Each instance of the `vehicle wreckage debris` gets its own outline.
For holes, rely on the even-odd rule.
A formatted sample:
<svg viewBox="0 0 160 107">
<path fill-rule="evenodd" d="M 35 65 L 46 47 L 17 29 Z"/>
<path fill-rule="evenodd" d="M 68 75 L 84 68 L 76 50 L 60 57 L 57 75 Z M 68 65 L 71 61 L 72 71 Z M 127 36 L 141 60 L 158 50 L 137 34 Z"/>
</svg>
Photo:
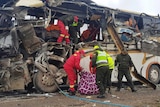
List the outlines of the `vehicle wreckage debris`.
<svg viewBox="0 0 160 107">
<path fill-rule="evenodd" d="M 58 94 L 54 93 L 46 93 L 44 94 L 27 94 L 28 97 L 52 97 Z"/>
<path fill-rule="evenodd" d="M 19 101 L 23 99 L 29 99 L 27 100 L 31 99 L 35 99 L 48 98 L 53 97 L 58 94 L 54 93 L 47 93 L 41 94 L 37 93 L 36 95 L 36 93 L 28 94 L 10 94 L 12 93 L 8 94 L 10 93 L 4 94 L 4 93 L 0 95 L 0 101 L 6 102 L 15 101 Z"/>
</svg>

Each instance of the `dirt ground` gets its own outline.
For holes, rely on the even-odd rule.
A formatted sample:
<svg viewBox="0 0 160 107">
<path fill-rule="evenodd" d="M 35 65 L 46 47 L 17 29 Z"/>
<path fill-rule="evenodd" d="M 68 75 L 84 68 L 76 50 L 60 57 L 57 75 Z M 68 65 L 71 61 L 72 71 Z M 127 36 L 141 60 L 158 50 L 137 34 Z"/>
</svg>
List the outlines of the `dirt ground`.
<svg viewBox="0 0 160 107">
<path fill-rule="evenodd" d="M 54 93 L 38 94 L 28 94 L 5 96 L 1 96 L 0 99 L 0 107 L 160 107 L 160 88 L 153 90 L 152 88 L 144 86 L 136 86 L 137 92 L 134 92 L 134 93 L 129 90 L 129 88 L 124 89 L 124 88 L 119 92 L 114 91 L 117 89 L 114 87 L 112 87 L 112 94 L 106 93 L 106 98 L 102 99 L 99 99 L 95 97 L 98 95 L 81 95 L 78 93 L 76 93 L 76 96 L 70 96 L 66 95 L 67 91 L 66 93 L 64 89 L 64 96 L 62 93 L 58 92 Z"/>
</svg>

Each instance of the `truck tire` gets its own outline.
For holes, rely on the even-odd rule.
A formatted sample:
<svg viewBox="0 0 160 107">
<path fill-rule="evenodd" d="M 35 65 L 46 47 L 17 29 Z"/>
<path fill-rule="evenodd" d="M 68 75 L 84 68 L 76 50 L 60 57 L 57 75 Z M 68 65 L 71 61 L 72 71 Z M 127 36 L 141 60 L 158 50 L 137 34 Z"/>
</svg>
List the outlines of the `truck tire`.
<svg viewBox="0 0 160 107">
<path fill-rule="evenodd" d="M 152 65 L 149 70 L 148 75 L 148 79 L 152 82 L 156 84 L 158 84 L 160 81 L 160 68 L 156 65 Z"/>
<path fill-rule="evenodd" d="M 55 92 L 57 89 L 58 88 L 56 83 L 54 74 L 58 71 L 58 68 L 57 67 L 53 65 L 49 65 L 50 69 L 51 67 L 52 72 L 45 72 L 39 71 L 36 73 L 35 74 L 33 78 L 33 82 L 36 89 L 41 92 L 46 92 L 50 93 L 51 92 Z"/>
</svg>

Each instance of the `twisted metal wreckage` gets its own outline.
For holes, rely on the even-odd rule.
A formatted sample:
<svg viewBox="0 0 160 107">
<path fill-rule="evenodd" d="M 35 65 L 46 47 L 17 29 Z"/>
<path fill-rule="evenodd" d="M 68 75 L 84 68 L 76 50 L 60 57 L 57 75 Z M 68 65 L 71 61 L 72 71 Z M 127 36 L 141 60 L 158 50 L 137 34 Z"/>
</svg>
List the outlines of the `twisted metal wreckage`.
<svg viewBox="0 0 160 107">
<path fill-rule="evenodd" d="M 33 5 L 22 4 L 16 0 L 4 0 L 1 2 L 0 15 L 0 75 L 0 91 L 23 90 L 29 90 L 34 86 L 38 91 L 45 92 L 54 92 L 58 89 L 56 84 L 61 85 L 67 85 L 67 76 L 63 69 L 63 65 L 65 61 L 73 52 L 76 48 L 80 48 L 93 47 L 95 42 L 82 43 L 70 45 L 61 44 L 56 42 L 45 41 L 45 35 L 46 33 L 45 28 L 49 23 L 52 18 L 57 18 L 65 14 L 69 14 L 76 15 L 86 23 L 88 23 L 91 19 L 96 20 L 100 16 L 105 23 L 101 23 L 103 27 L 106 27 L 107 23 L 105 20 L 109 18 L 110 14 L 115 12 L 119 12 L 119 10 L 113 10 L 108 8 L 95 5 L 92 1 L 88 0 L 57 0 L 39 1 L 38 6 L 37 4 Z M 117 34 L 115 35 L 112 27 L 108 28 L 108 30 L 117 47 L 120 52 L 122 48 L 118 46 L 124 46 L 120 39 L 120 44 L 116 44 L 118 43 L 114 36 L 118 37 Z M 157 86 L 139 75 L 142 81 L 143 82 L 151 85 L 155 90 Z M 142 44 L 141 49 L 148 52 L 147 48 L 144 43 L 150 43 L 145 40 Z M 106 42 L 100 41 L 95 41 L 98 42 L 102 47 L 106 47 Z M 34 19 L 26 20 L 25 18 L 26 15 L 34 16 Z M 157 34 L 159 30 L 154 29 L 151 33 L 156 33 Z M 154 51 L 149 52 L 158 52 L 152 54 L 156 54 L 160 52 Z"/>
<path fill-rule="evenodd" d="M 54 8 L 62 2 L 61 0 L 55 1 L 51 1 L 45 4 L 45 3 L 41 1 L 37 4 L 32 4 L 28 6 L 24 6 L 24 4 L 21 5 L 20 1 L 14 0 L 9 1 L 2 1 L 0 12 L 1 17 L 0 18 L 0 32 L 1 42 L 0 47 L 1 45 L 0 52 L 1 56 L 0 63 L 1 67 L 0 74 L 1 75 L 0 80 L 0 91 L 22 90 L 26 89 L 29 90 L 34 86 L 38 91 L 45 92 L 53 92 L 57 90 L 57 83 L 60 85 L 67 85 L 67 78 L 65 73 L 63 69 L 63 64 L 68 57 L 74 52 L 71 51 L 74 51 L 73 46 L 69 46 L 67 45 L 54 42 L 48 42 L 44 41 L 44 36 L 45 28 L 49 23 L 52 16 L 50 15 L 54 12 L 49 8 Z M 31 15 L 36 17 L 36 20 L 25 20 L 25 15 Z M 56 18 L 62 15 L 65 13 L 57 12 Z M 67 2 L 72 3 L 72 0 Z"/>
</svg>

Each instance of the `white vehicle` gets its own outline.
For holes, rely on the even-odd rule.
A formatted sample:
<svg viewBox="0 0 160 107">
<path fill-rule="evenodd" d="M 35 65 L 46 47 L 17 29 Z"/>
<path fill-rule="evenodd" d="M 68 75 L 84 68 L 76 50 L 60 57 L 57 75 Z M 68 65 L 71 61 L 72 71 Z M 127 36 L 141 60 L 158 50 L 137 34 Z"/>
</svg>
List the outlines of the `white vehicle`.
<svg viewBox="0 0 160 107">
<path fill-rule="evenodd" d="M 155 56 L 155 55 L 143 52 L 142 51 L 138 49 L 128 48 L 128 52 L 132 59 L 134 65 L 137 70 L 138 74 L 139 74 L 148 80 L 149 80 L 154 83 L 157 84 L 160 82 L 160 56 Z M 106 47 L 103 47 L 105 51 L 105 48 L 109 54 L 113 57 L 114 60 L 116 56 L 116 55 L 120 53 L 119 52 L 115 46 L 114 44 L 106 44 Z M 81 67 L 82 65 L 85 69 L 85 71 L 90 71 L 90 57 L 89 55 L 93 53 L 92 52 L 88 54 L 88 56 L 84 58 L 81 62 Z M 112 82 L 117 82 L 118 71 L 116 66 L 112 73 Z M 85 49 L 84 49 L 87 53 L 87 51 L 91 51 L 93 50 L 93 46 L 92 46 Z M 136 79 L 133 75 L 133 80 L 136 81 L 137 81 L 137 77 Z M 134 70 L 132 67 L 131 71 L 133 72 Z M 124 76 L 123 80 L 126 81 L 125 77 Z"/>
<path fill-rule="evenodd" d="M 102 48 L 106 49 L 109 54 L 110 54 L 114 59 L 116 55 L 120 53 L 123 48 L 126 48 L 128 52 L 132 59 L 134 66 L 131 70 L 133 76 L 133 80 L 136 81 L 140 81 L 149 85 L 155 89 L 157 87 L 153 84 L 159 84 L 160 82 L 160 58 L 158 48 L 160 44 L 158 41 L 158 37 L 159 33 L 158 34 L 159 29 L 158 18 L 149 16 L 138 16 L 138 14 L 128 13 L 130 12 L 116 11 L 112 10 L 112 18 L 111 18 L 114 23 L 110 22 L 107 23 L 107 29 L 109 36 L 113 39 L 103 42 L 97 42 Z M 138 33 L 134 31 L 134 28 L 127 27 L 122 24 L 123 21 L 119 19 L 126 19 L 130 17 L 131 17 L 139 21 L 138 25 L 141 32 L 141 36 L 142 37 L 136 36 L 140 34 L 138 31 Z M 121 37 L 123 32 L 129 33 L 131 37 L 131 41 L 127 41 L 127 42 L 122 40 Z M 117 82 L 118 71 L 116 66 L 112 73 L 112 82 Z M 91 61 L 87 58 L 83 61 L 82 62 L 84 66 L 85 64 L 85 70 L 90 70 L 88 61 Z M 93 45 L 97 44 L 96 43 L 96 42 L 89 45 L 87 43 L 87 48 L 83 49 L 87 51 L 93 50 Z M 151 27 L 151 23 L 154 23 L 154 26 L 156 26 L 156 28 L 148 30 L 148 33 L 147 31 L 148 27 L 147 29 L 149 22 Z M 122 81 L 126 81 L 125 76 Z M 154 37 L 156 38 L 152 39 L 150 39 Z M 156 31 L 158 32 L 153 32 Z"/>
</svg>

